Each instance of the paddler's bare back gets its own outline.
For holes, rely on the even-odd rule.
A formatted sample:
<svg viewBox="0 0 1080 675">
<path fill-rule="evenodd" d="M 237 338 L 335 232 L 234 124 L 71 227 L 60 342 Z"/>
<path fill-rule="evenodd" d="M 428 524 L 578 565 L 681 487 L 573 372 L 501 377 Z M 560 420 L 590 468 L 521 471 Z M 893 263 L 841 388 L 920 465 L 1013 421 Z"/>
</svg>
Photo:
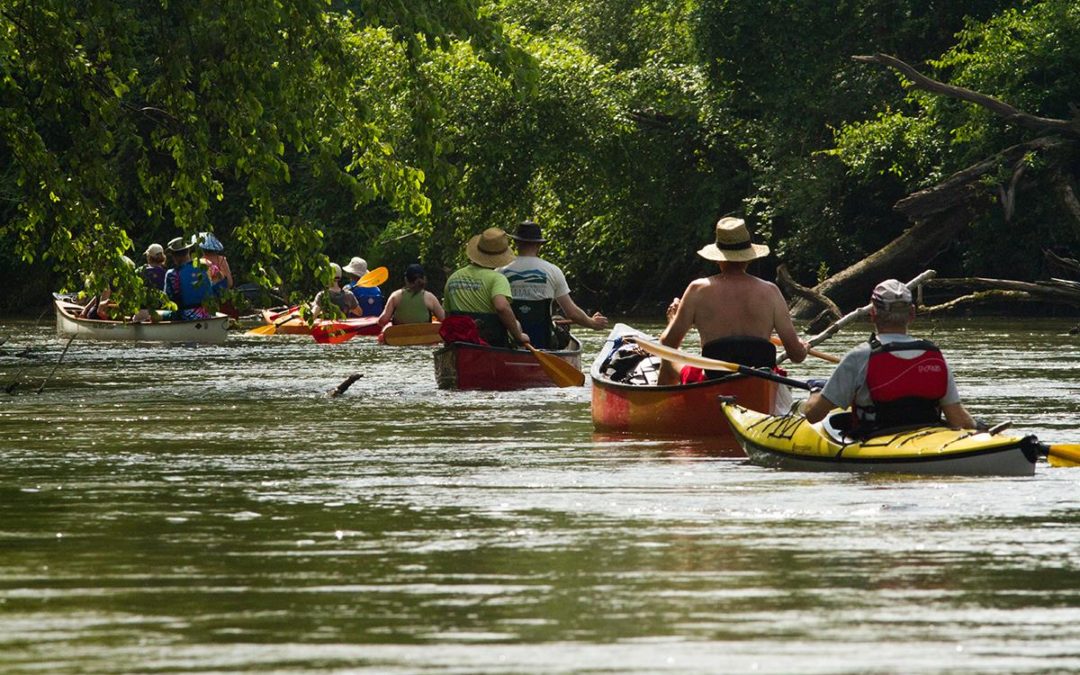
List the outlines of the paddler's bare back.
<svg viewBox="0 0 1080 675">
<path fill-rule="evenodd" d="M 698 331 L 702 344 L 724 337 L 735 336 L 749 336 L 769 339 L 775 327 L 776 312 L 780 308 L 786 313 L 787 309 L 779 290 L 775 285 L 747 274 L 719 274 L 694 281 L 691 285 L 691 295 L 684 300 L 693 303 L 692 324 Z"/>
</svg>

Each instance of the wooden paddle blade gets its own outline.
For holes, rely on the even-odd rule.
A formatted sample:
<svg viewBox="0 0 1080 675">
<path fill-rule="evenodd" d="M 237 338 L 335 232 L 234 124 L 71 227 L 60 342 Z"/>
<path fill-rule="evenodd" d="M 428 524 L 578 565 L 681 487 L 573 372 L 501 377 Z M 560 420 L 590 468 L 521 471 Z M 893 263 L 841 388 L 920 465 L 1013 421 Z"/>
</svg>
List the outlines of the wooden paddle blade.
<svg viewBox="0 0 1080 675">
<path fill-rule="evenodd" d="M 1074 444 L 1053 444 L 1048 446 L 1048 452 L 1047 458 L 1050 465 L 1056 467 L 1075 467 L 1080 466 L 1080 445 Z"/>
<path fill-rule="evenodd" d="M 832 363 L 837 364 L 840 362 L 841 358 L 835 355 L 823 352 L 811 347 L 808 351 L 809 355 L 826 361 Z M 777 336 L 771 336 L 770 341 L 777 346 L 783 346 L 782 340 Z"/>
<path fill-rule="evenodd" d="M 634 343 L 644 350 L 666 360 L 702 368 L 706 370 L 728 370 L 750 376 L 766 379 L 795 388 L 809 390 L 811 386 L 807 382 L 779 375 L 769 370 L 753 368 L 738 364 L 694 355 L 665 345 L 635 336 L 623 336 L 625 341 Z"/>
<path fill-rule="evenodd" d="M 538 361 L 540 365 L 552 380 L 560 387 L 580 386 L 584 384 L 585 375 L 571 364 L 551 354 L 536 349 L 530 344 L 525 345 Z"/>
<path fill-rule="evenodd" d="M 626 336 L 624 340 L 637 344 L 641 349 L 667 360 L 710 370 L 717 370 L 721 369 L 733 371 L 738 371 L 740 365 L 715 359 L 694 355 L 659 343 L 630 336 Z"/>
<path fill-rule="evenodd" d="M 357 281 L 355 285 L 363 287 L 372 287 L 380 285 L 386 281 L 389 275 L 388 270 L 385 265 L 371 270 Z"/>
<path fill-rule="evenodd" d="M 396 324 L 388 326 L 383 332 L 382 337 L 385 344 L 392 346 L 425 345 L 436 344 L 442 342 L 440 333 L 441 323 L 413 323 L 411 324 Z"/>
</svg>

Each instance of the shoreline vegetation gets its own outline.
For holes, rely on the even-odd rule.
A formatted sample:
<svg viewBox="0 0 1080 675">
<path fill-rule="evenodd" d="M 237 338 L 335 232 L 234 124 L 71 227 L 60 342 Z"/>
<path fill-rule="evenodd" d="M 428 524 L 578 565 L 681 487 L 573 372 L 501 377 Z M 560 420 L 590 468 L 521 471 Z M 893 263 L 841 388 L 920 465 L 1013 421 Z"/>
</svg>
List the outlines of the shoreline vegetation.
<svg viewBox="0 0 1080 675">
<path fill-rule="evenodd" d="M 926 11 L 923 1 L 904 0 L 886 7 L 868 0 L 827 8 L 807 0 L 770 6 L 747 0 L 550 0 L 423 0 L 353 12 L 315 0 L 297 0 L 267 9 L 209 2 L 70 5 L 62 0 L 11 0 L 0 13 L 0 283 L 0 313 L 28 316 L 47 309 L 51 292 L 112 289 L 131 310 L 148 300 L 138 278 L 122 261 L 153 244 L 208 231 L 224 242 L 237 283 L 276 289 L 273 304 L 296 304 L 326 285 L 329 265 L 358 255 L 397 274 L 410 262 L 422 262 L 436 290 L 461 261 L 464 241 L 485 227 L 534 219 L 550 236 L 546 251 L 565 271 L 581 304 L 613 314 L 653 315 L 694 278 L 712 272 L 696 255 L 720 215 L 738 215 L 776 254 L 751 272 L 781 284 L 798 320 L 813 323 L 858 305 L 876 280 L 909 277 L 930 266 L 940 274 L 925 290 L 927 314 L 1076 315 L 1080 312 L 1080 10 L 1069 0 L 958 2 Z"/>
</svg>

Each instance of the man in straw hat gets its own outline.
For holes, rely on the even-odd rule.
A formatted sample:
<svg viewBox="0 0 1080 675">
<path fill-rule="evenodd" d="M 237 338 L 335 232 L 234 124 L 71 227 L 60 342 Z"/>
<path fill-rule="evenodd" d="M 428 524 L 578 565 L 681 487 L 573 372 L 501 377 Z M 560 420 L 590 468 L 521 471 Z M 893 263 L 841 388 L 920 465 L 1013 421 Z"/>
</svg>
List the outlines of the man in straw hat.
<svg viewBox="0 0 1080 675">
<path fill-rule="evenodd" d="M 691 327 L 699 331 L 703 356 L 755 367 L 772 367 L 775 363 L 776 350 L 770 339 L 774 331 L 778 334 L 789 357 L 797 364 L 805 359 L 808 345 L 797 337 L 786 302 L 777 286 L 746 273 L 749 263 L 770 253 L 767 245 L 754 244 L 742 218 L 725 217 L 716 222 L 715 241 L 699 250 L 698 255 L 719 264 L 721 273 L 692 281 L 680 299 L 675 299 L 668 309 L 669 324 L 660 337 L 662 344 L 677 348 Z M 672 362 L 663 361 L 659 376 L 659 384 L 674 384 L 680 382 L 680 374 Z M 711 377 L 727 373 L 706 373 Z"/>
<path fill-rule="evenodd" d="M 800 409 L 812 423 L 821 420 L 835 407 L 851 407 L 854 414 L 849 430 L 858 435 L 869 435 L 879 430 L 900 426 L 941 424 L 944 414 L 944 422 L 955 428 L 976 429 L 976 422 L 963 406 L 952 374 L 938 348 L 930 342 L 908 336 L 908 329 L 916 314 L 911 291 L 897 279 L 889 279 L 875 286 L 871 296 L 870 318 L 875 330 L 869 341 L 856 347 L 846 354 L 823 388 L 813 392 Z"/>
<path fill-rule="evenodd" d="M 573 300 L 565 276 L 559 267 L 539 257 L 540 248 L 546 241 L 537 223 L 528 220 L 519 224 L 516 233 L 510 236 L 515 240 L 518 253 L 516 260 L 498 270 L 510 280 L 513 310 L 535 347 L 546 349 L 553 348 L 554 336 L 552 320 L 552 301 L 557 302 L 564 315 L 573 322 L 591 329 L 599 330 L 607 327 L 608 319 L 598 312 L 589 317 Z"/>
<path fill-rule="evenodd" d="M 529 337 L 524 333 L 511 308 L 511 290 L 509 280 L 495 269 L 513 262 L 515 256 L 510 249 L 508 237 L 502 229 L 492 227 L 471 238 L 466 247 L 466 253 L 470 264 L 454 272 L 447 280 L 444 293 L 445 308 L 449 319 L 456 316 L 466 316 L 475 320 L 481 339 L 494 346 L 510 347 L 509 337 L 522 344 L 529 343 Z"/>
</svg>

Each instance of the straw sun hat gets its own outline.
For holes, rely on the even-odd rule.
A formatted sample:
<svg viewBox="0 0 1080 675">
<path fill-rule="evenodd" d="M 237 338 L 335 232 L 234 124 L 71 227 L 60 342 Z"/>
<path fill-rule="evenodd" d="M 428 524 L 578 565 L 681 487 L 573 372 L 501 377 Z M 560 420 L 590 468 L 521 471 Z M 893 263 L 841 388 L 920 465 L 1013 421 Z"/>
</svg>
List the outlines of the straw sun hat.
<svg viewBox="0 0 1080 675">
<path fill-rule="evenodd" d="M 754 260 L 768 255 L 771 249 L 766 245 L 752 243 L 750 235 L 743 220 L 739 218 L 729 217 L 724 217 L 717 222 L 715 230 L 715 243 L 707 245 L 698 251 L 699 255 L 708 260 L 741 262 Z"/>
<path fill-rule="evenodd" d="M 508 264 L 515 259 L 515 255 L 510 249 L 508 236 L 502 229 L 493 227 L 487 229 L 482 233 L 471 238 L 467 245 L 466 250 L 467 257 L 474 263 L 480 266 L 494 269 Z"/>
</svg>

